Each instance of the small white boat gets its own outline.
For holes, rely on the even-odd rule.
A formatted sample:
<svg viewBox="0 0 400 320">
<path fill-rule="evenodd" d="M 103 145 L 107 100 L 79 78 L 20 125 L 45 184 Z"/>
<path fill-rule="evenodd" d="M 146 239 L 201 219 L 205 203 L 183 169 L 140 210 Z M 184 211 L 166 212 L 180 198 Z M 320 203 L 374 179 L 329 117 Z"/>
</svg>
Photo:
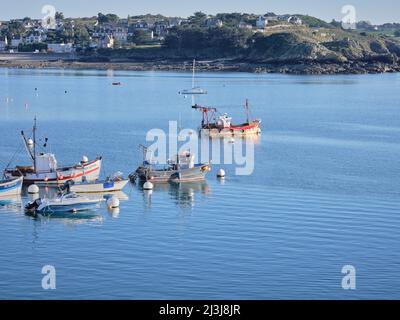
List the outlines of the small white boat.
<svg viewBox="0 0 400 320">
<path fill-rule="evenodd" d="M 107 179 L 109 180 L 90 182 L 83 182 L 71 184 L 70 189 L 72 192 L 79 193 L 102 193 L 120 191 L 125 187 L 129 180 L 125 179 Z"/>
<path fill-rule="evenodd" d="M 181 95 L 194 95 L 207 94 L 207 91 L 199 87 L 194 87 L 190 89 L 185 89 L 181 91 L 180 92 Z"/>
<path fill-rule="evenodd" d="M 26 213 L 35 216 L 39 214 L 46 216 L 50 216 L 61 213 L 69 213 L 76 214 L 77 212 L 94 210 L 102 200 L 96 199 L 91 199 L 87 197 L 78 195 L 72 192 L 68 192 L 60 195 L 54 199 L 40 198 L 36 200 L 29 202 L 25 207 Z"/>
<path fill-rule="evenodd" d="M 6 197 L 11 196 L 20 195 L 21 193 L 23 182 L 23 177 L 18 177 L 20 178 L 13 178 L 4 180 L 0 180 L 0 198 L 2 197 Z"/>
<path fill-rule="evenodd" d="M 184 95 L 199 95 L 205 94 L 209 93 L 205 90 L 199 87 L 196 87 L 195 84 L 195 64 L 196 62 L 194 58 L 193 62 L 192 81 L 192 88 L 190 89 L 185 89 L 179 92 L 179 94 Z"/>
</svg>

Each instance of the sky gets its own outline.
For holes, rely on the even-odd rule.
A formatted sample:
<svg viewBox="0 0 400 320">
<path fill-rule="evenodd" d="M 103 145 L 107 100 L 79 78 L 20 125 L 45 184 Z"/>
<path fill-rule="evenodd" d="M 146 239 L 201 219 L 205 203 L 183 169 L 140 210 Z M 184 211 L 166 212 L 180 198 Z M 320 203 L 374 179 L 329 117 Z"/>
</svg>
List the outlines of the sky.
<svg viewBox="0 0 400 320">
<path fill-rule="evenodd" d="M 329 21 L 333 19 L 340 20 L 345 14 L 340 13 L 344 5 L 353 5 L 356 10 L 356 19 L 369 21 L 375 24 L 381 24 L 387 22 L 400 22 L 400 0 L 332 0 L 328 1 L 312 0 L 205 0 L 198 1 L 182 0 L 152 0 L 148 1 L 126 0 L 19 0 L 12 1 L 8 0 L 0 0 L 1 7 L 0 12 L 0 20 L 6 20 L 25 17 L 40 18 L 45 15 L 41 13 L 43 5 L 53 5 L 57 11 L 63 12 L 66 17 L 76 17 L 93 16 L 100 12 L 105 13 L 116 13 L 121 17 L 150 13 L 154 14 L 158 13 L 169 16 L 177 16 L 186 17 L 197 11 L 202 11 L 209 14 L 224 12 L 235 12 L 258 13 L 274 12 L 278 14 L 291 13 L 308 14 Z"/>
</svg>

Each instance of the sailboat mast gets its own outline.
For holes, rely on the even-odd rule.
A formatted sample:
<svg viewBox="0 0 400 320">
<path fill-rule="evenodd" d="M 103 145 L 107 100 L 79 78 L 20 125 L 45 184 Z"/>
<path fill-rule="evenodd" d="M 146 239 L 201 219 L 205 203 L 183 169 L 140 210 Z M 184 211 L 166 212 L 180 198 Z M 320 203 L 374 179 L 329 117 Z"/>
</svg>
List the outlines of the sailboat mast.
<svg viewBox="0 0 400 320">
<path fill-rule="evenodd" d="M 195 87 L 195 59 L 193 59 L 193 63 L 192 78 L 192 89 L 196 88 Z"/>
<path fill-rule="evenodd" d="M 36 172 L 36 124 L 37 120 L 35 115 L 34 121 L 33 132 L 33 156 L 34 168 L 34 172 Z"/>
</svg>

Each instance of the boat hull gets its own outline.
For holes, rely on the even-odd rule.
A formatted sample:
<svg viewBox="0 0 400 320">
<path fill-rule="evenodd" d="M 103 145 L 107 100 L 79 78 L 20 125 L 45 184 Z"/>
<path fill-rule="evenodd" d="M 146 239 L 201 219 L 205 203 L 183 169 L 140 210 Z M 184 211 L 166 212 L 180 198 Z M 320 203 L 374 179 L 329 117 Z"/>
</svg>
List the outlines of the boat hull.
<svg viewBox="0 0 400 320">
<path fill-rule="evenodd" d="M 37 210 L 37 213 L 44 215 L 50 215 L 54 213 L 68 213 L 68 212 L 72 213 L 86 211 L 90 211 L 96 209 L 97 205 L 98 205 L 99 201 L 95 200 L 93 200 L 85 203 L 75 204 L 70 204 L 66 205 L 62 204 L 48 204 Z"/>
<path fill-rule="evenodd" d="M 12 196 L 20 195 L 21 193 L 23 182 L 23 177 L 18 177 L 20 178 L 16 178 L 3 181 L 0 180 L 0 198 L 2 198 Z"/>
<path fill-rule="evenodd" d="M 121 191 L 126 185 L 129 181 L 130 180 L 122 180 L 120 181 L 112 181 L 108 182 L 104 181 L 103 182 L 83 183 L 77 183 L 70 186 L 70 190 L 73 192 L 78 193 L 97 193 L 110 192 Z"/>
<path fill-rule="evenodd" d="M 22 172 L 24 184 L 36 184 L 45 186 L 48 185 L 62 185 L 67 181 L 72 180 L 75 182 L 82 182 L 83 176 L 88 181 L 94 181 L 98 179 L 100 174 L 101 169 L 102 159 L 98 158 L 90 162 L 85 163 L 81 163 L 74 166 L 63 167 L 53 171 L 29 172 Z M 6 177 L 9 178 L 19 176 L 22 174 L 17 170 L 6 170 L 5 173 Z"/>
<path fill-rule="evenodd" d="M 205 164 L 199 164 L 191 168 L 175 170 L 151 170 L 147 171 L 140 167 L 136 172 L 137 176 L 141 182 L 149 181 L 153 183 L 158 183 L 181 182 L 186 182 L 205 181 L 206 175 L 210 169 L 209 165 Z"/>
<path fill-rule="evenodd" d="M 39 214 L 43 216 L 65 216 L 66 213 L 68 217 L 69 216 L 76 216 L 77 212 L 95 211 L 102 200 L 96 199 L 92 199 L 85 197 L 78 196 L 80 197 L 74 197 L 70 199 L 62 197 L 57 198 L 53 199 L 38 199 L 28 203 L 25 207 L 25 212 L 29 215 L 36 216 Z"/>
<path fill-rule="evenodd" d="M 204 136 L 215 137 L 241 136 L 253 136 L 261 134 L 260 124 L 259 120 L 249 124 L 235 126 L 231 126 L 227 128 L 220 128 L 211 126 L 208 128 L 200 128 L 200 135 Z"/>
</svg>

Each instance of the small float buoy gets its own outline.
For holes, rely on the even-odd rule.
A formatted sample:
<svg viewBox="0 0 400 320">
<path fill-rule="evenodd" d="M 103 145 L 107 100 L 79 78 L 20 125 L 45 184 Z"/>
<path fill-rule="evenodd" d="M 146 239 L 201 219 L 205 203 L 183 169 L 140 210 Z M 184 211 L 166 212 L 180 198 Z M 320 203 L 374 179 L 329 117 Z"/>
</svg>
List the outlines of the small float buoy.
<svg viewBox="0 0 400 320">
<path fill-rule="evenodd" d="M 32 148 L 34 143 L 32 139 L 30 137 L 27 141 L 28 147 L 31 148 Z"/>
<path fill-rule="evenodd" d="M 153 185 L 150 181 L 148 181 L 144 183 L 143 188 L 145 190 L 152 190 L 154 186 Z"/>
<path fill-rule="evenodd" d="M 225 176 L 225 171 L 223 169 L 219 169 L 217 173 L 217 177 L 220 178 L 224 178 Z"/>
<path fill-rule="evenodd" d="M 107 201 L 107 205 L 109 209 L 119 208 L 118 207 L 120 206 L 120 202 L 118 198 L 114 196 L 110 198 Z"/>
<path fill-rule="evenodd" d="M 33 184 L 29 186 L 28 189 L 28 193 L 31 194 L 35 194 L 39 193 L 39 187 L 37 185 Z"/>
<path fill-rule="evenodd" d="M 28 193 L 28 198 L 29 196 L 30 201 L 34 201 L 40 198 L 40 197 L 39 193 L 33 193 L 35 194 Z"/>
</svg>

